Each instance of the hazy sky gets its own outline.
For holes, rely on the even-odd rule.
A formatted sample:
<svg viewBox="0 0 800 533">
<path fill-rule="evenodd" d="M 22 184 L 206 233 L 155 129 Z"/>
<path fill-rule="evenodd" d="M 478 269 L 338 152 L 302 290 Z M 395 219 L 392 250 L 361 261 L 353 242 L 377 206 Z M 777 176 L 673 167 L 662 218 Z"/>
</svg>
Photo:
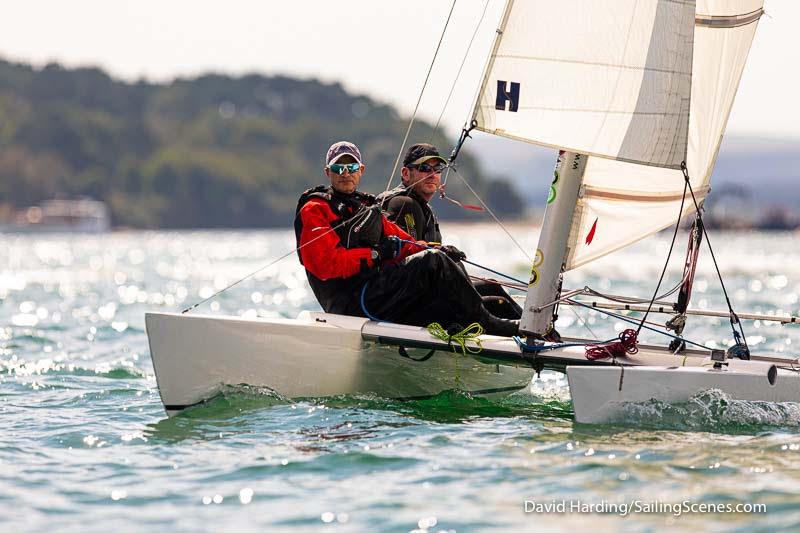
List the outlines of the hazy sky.
<svg viewBox="0 0 800 533">
<path fill-rule="evenodd" d="M 5 0 L 0 25 L 0 57 L 41 65 L 53 60 L 69 66 L 90 65 L 103 67 L 114 76 L 130 80 L 141 78 L 157 81 L 207 72 L 282 74 L 340 82 L 347 88 L 396 105 L 406 114 L 413 109 L 452 1 L 448 0 L 404 0 L 397 2 L 374 0 L 269 0 L 228 0 L 222 1 L 190 0 Z M 800 15 L 799 0 L 767 0 L 767 15 L 761 20 L 728 127 L 733 134 L 800 138 L 800 108 L 796 100 L 800 87 L 800 49 L 797 26 Z M 458 0 L 421 109 L 422 117 L 436 121 L 482 12 L 485 0 Z M 466 116 L 505 0 L 489 0 L 486 16 L 443 120 L 452 131 L 461 126 Z"/>
</svg>

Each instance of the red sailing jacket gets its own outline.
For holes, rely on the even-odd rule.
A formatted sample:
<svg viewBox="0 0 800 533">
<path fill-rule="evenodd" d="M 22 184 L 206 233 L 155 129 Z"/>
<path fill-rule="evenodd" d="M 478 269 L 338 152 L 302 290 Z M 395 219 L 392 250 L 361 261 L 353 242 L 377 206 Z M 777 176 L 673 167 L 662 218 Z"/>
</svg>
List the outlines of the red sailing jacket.
<svg viewBox="0 0 800 533">
<path fill-rule="evenodd" d="M 362 263 L 369 267 L 376 266 L 371 257 L 371 247 L 346 248 L 336 231 L 332 230 L 334 225 L 349 217 L 335 214 L 328 202 L 320 198 L 311 198 L 303 205 L 298 214 L 302 228 L 299 236 L 300 258 L 306 269 L 317 278 L 324 281 L 339 278 L 349 278 L 362 272 Z M 412 237 L 396 225 L 382 216 L 383 232 L 385 236 L 395 236 L 403 240 L 414 241 Z M 394 262 L 420 251 L 420 247 L 407 243 L 402 246 L 400 255 Z"/>
</svg>

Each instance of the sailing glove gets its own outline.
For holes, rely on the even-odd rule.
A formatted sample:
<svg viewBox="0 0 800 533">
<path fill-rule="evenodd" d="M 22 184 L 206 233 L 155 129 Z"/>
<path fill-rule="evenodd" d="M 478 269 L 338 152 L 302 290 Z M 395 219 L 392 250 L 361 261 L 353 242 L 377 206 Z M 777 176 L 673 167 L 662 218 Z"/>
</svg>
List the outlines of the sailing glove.
<svg viewBox="0 0 800 533">
<path fill-rule="evenodd" d="M 377 262 L 381 262 L 394 259 L 399 256 L 402 246 L 400 239 L 394 236 L 389 236 L 381 239 L 372 249 L 377 253 Z"/>
<path fill-rule="evenodd" d="M 458 262 L 466 259 L 467 256 L 460 250 L 456 247 L 452 245 L 445 245 L 440 247 L 440 250 L 448 256 L 452 260 L 455 262 Z"/>
</svg>

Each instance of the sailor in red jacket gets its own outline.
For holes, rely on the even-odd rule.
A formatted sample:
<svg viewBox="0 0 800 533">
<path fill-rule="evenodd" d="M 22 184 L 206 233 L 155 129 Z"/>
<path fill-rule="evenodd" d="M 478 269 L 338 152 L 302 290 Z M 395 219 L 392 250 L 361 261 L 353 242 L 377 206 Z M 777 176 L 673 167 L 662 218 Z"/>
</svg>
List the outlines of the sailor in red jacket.
<svg viewBox="0 0 800 533">
<path fill-rule="evenodd" d="M 330 186 L 322 185 L 305 191 L 299 199 L 294 223 L 300 262 L 304 265 L 311 288 L 324 310 L 328 312 L 423 326 L 435 321 L 447 326 L 453 323 L 466 325 L 475 321 L 480 322 L 489 333 L 508 336 L 517 334 L 518 322 L 499 319 L 492 315 L 483 307 L 480 295 L 474 290 L 468 277 L 446 253 L 415 244 L 411 236 L 383 216 L 374 196 L 356 191 L 365 168 L 359 149 L 351 142 L 341 141 L 330 146 L 326 157 L 325 174 L 330 180 Z"/>
</svg>

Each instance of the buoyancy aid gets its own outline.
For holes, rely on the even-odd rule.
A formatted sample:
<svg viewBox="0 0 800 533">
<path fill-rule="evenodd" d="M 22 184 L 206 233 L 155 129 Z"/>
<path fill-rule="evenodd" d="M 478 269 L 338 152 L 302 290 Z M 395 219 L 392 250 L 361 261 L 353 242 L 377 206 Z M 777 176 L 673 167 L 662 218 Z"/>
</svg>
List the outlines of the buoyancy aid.
<svg viewBox="0 0 800 533">
<path fill-rule="evenodd" d="M 413 190 L 402 185 L 380 194 L 376 199 L 384 211 L 384 215 L 411 235 L 416 239 L 434 243 L 441 243 L 442 239 L 437 218 L 427 202 L 415 194 Z M 399 197 L 409 198 L 400 208 L 393 208 L 392 200 Z"/>
<path fill-rule="evenodd" d="M 299 248 L 307 243 L 301 242 L 303 230 L 303 221 L 300 213 L 302 208 L 313 199 L 323 200 L 333 215 L 330 225 L 339 240 L 339 245 L 347 249 L 362 248 L 370 248 L 380 241 L 384 233 L 381 212 L 374 196 L 366 193 L 356 192 L 348 195 L 337 192 L 329 186 L 321 185 L 304 191 L 298 200 L 294 225 L 299 258 L 302 265 L 303 261 Z M 357 275 L 346 277 L 339 273 L 331 272 L 330 278 L 322 280 L 306 269 L 307 278 L 314 294 L 326 312 L 345 314 L 360 314 L 360 309 L 354 303 L 353 295 L 373 273 L 365 260 L 361 262 L 361 270 Z"/>
</svg>

